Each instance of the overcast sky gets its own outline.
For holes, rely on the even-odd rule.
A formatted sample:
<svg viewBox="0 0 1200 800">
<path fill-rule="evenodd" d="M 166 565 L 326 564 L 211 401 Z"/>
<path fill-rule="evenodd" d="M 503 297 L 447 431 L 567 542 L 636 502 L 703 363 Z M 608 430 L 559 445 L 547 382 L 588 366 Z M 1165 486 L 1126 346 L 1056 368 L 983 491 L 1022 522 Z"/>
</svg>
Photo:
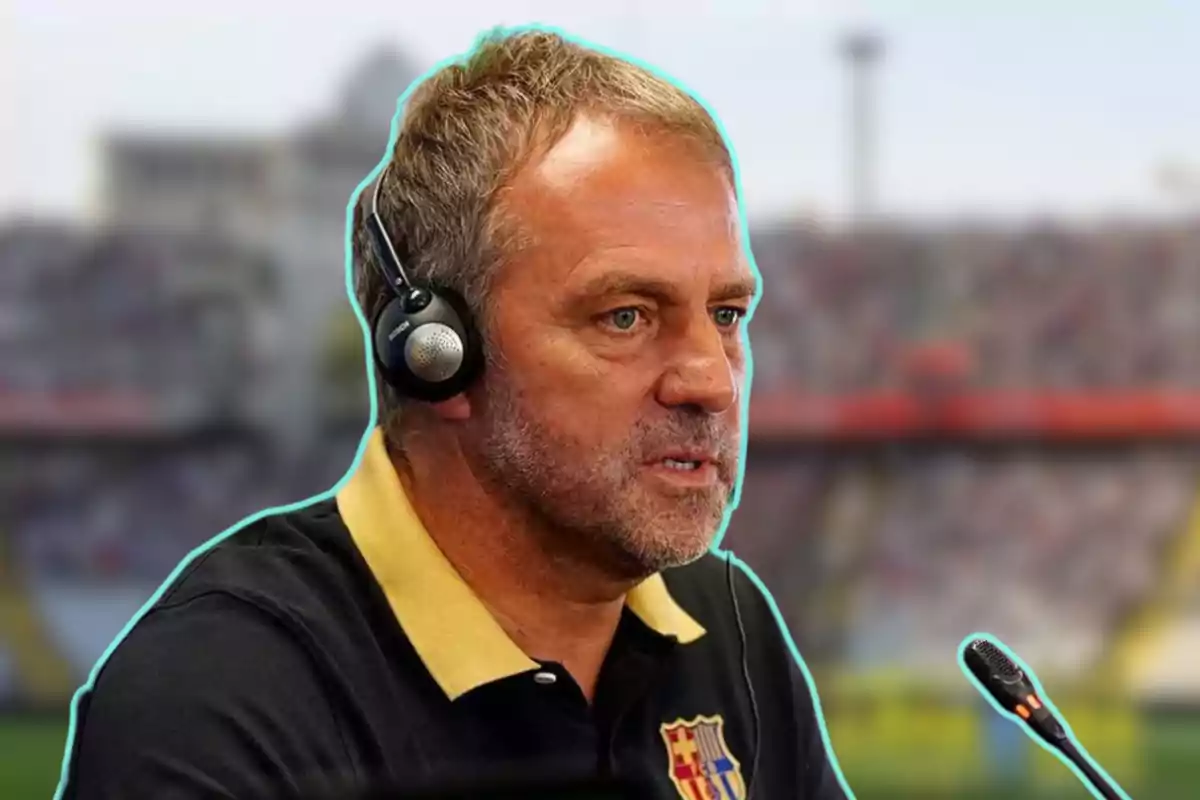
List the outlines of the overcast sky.
<svg viewBox="0 0 1200 800">
<path fill-rule="evenodd" d="M 833 214 L 846 207 L 846 79 L 835 50 L 836 34 L 852 21 L 873 21 L 891 44 L 879 77 L 879 195 L 882 208 L 901 213 L 1087 214 L 1124 208 L 1142 212 L 1162 208 L 1167 197 L 1154 180 L 1155 169 L 1168 159 L 1200 165 L 1200 3 L 1168 0 L 852 2 L 836 0 L 605 0 L 598 3 L 561 0 L 342 0 L 208 0 L 200 5 L 128 0 L 0 0 L 0 218 L 16 212 L 85 213 L 94 196 L 96 136 L 109 127 L 280 133 L 328 106 L 358 57 L 375 43 L 394 42 L 425 68 L 468 47 L 480 30 L 495 24 L 549 23 L 657 64 L 703 96 L 717 111 L 737 147 L 751 217 L 803 209 Z"/>
</svg>

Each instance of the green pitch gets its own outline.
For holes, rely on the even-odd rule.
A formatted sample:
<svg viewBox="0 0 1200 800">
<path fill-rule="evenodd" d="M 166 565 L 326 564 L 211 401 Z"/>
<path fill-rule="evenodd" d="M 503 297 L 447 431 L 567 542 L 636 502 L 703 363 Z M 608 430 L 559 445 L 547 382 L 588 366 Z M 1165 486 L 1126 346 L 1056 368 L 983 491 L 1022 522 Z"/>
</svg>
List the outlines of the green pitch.
<svg viewBox="0 0 1200 800">
<path fill-rule="evenodd" d="M 67 725 L 65 719 L 50 718 L 0 718 L 0 798 L 15 800 L 49 800 L 55 791 L 66 739 Z"/>
<path fill-rule="evenodd" d="M 1007 786 L 989 785 L 981 769 L 975 776 L 954 775 L 955 783 L 940 790 L 935 789 L 937 782 L 913 769 L 913 787 L 897 786 L 895 769 L 890 769 L 887 777 L 874 775 L 865 761 L 851 766 L 843 763 L 849 782 L 859 800 L 1008 800 L 1017 797 L 1033 800 L 1094 800 L 1094 796 L 1054 756 L 1035 746 L 1025 767 L 1043 780 L 1036 782 L 1017 781 Z M 1186 715 L 1143 715 L 1140 722 L 1141 737 L 1136 753 L 1138 779 L 1130 780 L 1123 776 L 1108 759 L 1101 762 L 1134 800 L 1195 800 L 1200 784 L 1200 712 Z M 939 751 L 948 760 L 955 756 L 949 748 L 931 747 L 934 756 L 912 761 L 936 767 Z M 889 751 L 879 763 L 888 764 Z"/>
</svg>

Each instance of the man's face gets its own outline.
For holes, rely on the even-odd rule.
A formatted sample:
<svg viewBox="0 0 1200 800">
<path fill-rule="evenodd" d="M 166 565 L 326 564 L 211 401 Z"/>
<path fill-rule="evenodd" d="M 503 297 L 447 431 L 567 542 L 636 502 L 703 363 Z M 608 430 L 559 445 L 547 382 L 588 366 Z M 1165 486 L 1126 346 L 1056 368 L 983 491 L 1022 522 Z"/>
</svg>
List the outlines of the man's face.
<svg viewBox="0 0 1200 800">
<path fill-rule="evenodd" d="M 604 568 L 634 577 L 692 561 L 708 550 L 723 521 L 739 474 L 740 436 L 739 401 L 745 378 L 744 316 L 753 298 L 756 281 L 743 252 L 734 191 L 718 167 L 671 137 L 584 118 L 542 158 L 530 164 L 513 182 L 505 202 L 535 242 L 500 271 L 490 300 L 493 361 L 472 400 L 474 437 L 468 447 L 493 483 L 554 530 L 548 550 L 599 561 Z"/>
</svg>

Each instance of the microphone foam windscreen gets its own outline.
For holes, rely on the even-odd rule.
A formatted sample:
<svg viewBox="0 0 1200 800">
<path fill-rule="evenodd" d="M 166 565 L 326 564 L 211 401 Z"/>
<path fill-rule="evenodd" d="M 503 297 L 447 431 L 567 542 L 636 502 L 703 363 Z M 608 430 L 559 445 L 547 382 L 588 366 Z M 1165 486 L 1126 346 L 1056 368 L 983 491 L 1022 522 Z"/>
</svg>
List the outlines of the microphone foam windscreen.
<svg viewBox="0 0 1200 800">
<path fill-rule="evenodd" d="M 990 672 L 1007 682 L 1018 681 L 1023 678 L 1023 673 L 1012 660 L 1001 650 L 989 641 L 982 639 L 976 639 L 969 648 L 978 654 Z"/>
</svg>

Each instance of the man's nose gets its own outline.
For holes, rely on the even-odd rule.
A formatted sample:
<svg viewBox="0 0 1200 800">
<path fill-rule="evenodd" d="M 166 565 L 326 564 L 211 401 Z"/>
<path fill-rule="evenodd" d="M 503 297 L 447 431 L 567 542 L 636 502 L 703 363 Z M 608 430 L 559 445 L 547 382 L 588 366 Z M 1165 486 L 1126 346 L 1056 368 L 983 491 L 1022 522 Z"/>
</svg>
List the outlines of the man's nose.
<svg viewBox="0 0 1200 800">
<path fill-rule="evenodd" d="M 667 407 L 692 406 L 706 413 L 716 415 L 724 413 L 737 403 L 740 389 L 737 375 L 730 358 L 728 340 L 710 320 L 706 325 L 694 325 L 678 342 L 674 348 L 659 386 L 658 397 L 660 404 Z"/>
</svg>

